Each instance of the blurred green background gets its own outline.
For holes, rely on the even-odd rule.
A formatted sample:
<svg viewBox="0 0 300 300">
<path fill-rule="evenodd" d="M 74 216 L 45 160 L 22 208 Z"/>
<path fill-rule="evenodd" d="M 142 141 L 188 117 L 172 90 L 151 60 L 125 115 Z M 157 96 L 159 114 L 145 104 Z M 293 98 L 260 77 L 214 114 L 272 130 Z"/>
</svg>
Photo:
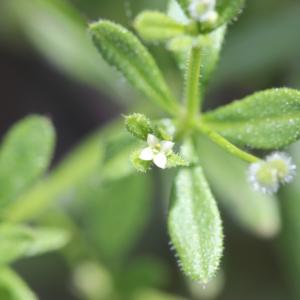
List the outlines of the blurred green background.
<svg viewBox="0 0 300 300">
<path fill-rule="evenodd" d="M 48 190 L 45 198 L 51 205 L 44 210 L 40 209 L 30 221 L 66 227 L 74 233 L 74 240 L 63 251 L 16 262 L 14 266 L 42 300 L 67 299 L 99 300 L 103 299 L 158 300 L 170 299 L 269 300 L 300 299 L 300 196 L 299 177 L 289 188 L 282 191 L 278 198 L 282 225 L 277 236 L 265 239 L 242 228 L 221 204 L 225 236 L 225 251 L 221 272 L 211 286 L 205 287 L 187 282 L 177 266 L 174 254 L 169 245 L 166 227 L 166 213 L 168 190 L 162 189 L 162 183 L 170 184 L 171 172 L 164 177 L 156 172 L 146 176 L 128 175 L 125 165 L 122 175 L 110 171 L 119 161 L 113 161 L 102 168 L 93 170 L 87 180 L 78 176 L 88 163 L 94 164 L 93 156 L 98 148 L 88 154 L 89 162 L 84 160 L 77 163 L 76 156 L 68 159 L 78 168 L 69 167 L 70 189 L 60 193 L 60 188 L 49 180 L 44 183 Z M 108 124 L 128 111 L 150 111 L 144 98 L 130 89 L 122 78 L 105 64 L 93 46 L 86 32 L 87 23 L 102 18 L 113 20 L 131 28 L 134 16 L 143 9 L 165 9 L 168 5 L 166 0 L 29 0 L 0 0 L 0 131 L 1 137 L 12 124 L 29 113 L 38 113 L 49 116 L 56 127 L 58 138 L 53 168 L 62 183 L 66 172 L 55 169 L 73 147 L 95 131 L 104 128 L 103 138 L 106 142 L 102 155 L 107 162 L 114 151 L 114 146 L 122 141 L 122 133 L 114 140 L 109 138 L 121 127 Z M 207 109 L 238 99 L 254 91 L 272 87 L 286 86 L 300 89 L 300 0 L 248 0 L 243 14 L 229 29 L 216 75 L 209 89 L 206 105 Z M 172 87 L 180 95 L 180 83 L 182 79 L 174 60 L 162 46 L 149 45 Z M 208 172 L 212 180 L 222 181 L 227 175 L 226 166 L 231 166 L 229 157 L 224 156 L 213 172 Z M 231 185 L 232 200 L 238 195 L 243 202 L 239 184 L 233 178 L 227 185 Z M 295 144 L 291 150 L 300 164 L 299 145 Z M 216 193 L 221 203 L 223 192 Z M 108 178 L 103 185 L 102 178 L 104 173 Z M 119 177 L 114 183 L 109 179 Z"/>
</svg>

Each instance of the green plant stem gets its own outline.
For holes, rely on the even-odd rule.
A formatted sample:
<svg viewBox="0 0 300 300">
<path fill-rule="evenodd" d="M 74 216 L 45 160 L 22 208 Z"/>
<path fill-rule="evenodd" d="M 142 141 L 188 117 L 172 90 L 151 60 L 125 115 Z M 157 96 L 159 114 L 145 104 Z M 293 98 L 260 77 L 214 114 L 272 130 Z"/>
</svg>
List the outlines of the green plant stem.
<svg viewBox="0 0 300 300">
<path fill-rule="evenodd" d="M 190 55 L 188 59 L 186 73 L 186 87 L 185 96 L 186 94 L 187 119 L 189 120 L 193 118 L 198 114 L 200 105 L 200 95 L 199 88 L 200 90 L 199 81 L 200 76 L 201 58 L 201 49 L 198 47 L 192 47 L 190 51 Z"/>
<path fill-rule="evenodd" d="M 253 155 L 242 150 L 231 143 L 226 139 L 211 129 L 207 126 L 203 124 L 198 122 L 195 126 L 199 131 L 205 135 L 215 143 L 224 149 L 228 152 L 241 159 L 249 163 L 253 163 L 257 162 L 261 159 Z"/>
</svg>

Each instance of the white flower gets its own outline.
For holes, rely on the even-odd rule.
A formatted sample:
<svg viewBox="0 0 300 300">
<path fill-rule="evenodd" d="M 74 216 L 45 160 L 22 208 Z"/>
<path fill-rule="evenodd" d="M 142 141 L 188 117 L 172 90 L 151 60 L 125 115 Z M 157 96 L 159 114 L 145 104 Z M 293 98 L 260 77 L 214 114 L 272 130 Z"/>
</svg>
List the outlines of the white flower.
<svg viewBox="0 0 300 300">
<path fill-rule="evenodd" d="M 296 167 L 291 158 L 286 153 L 278 152 L 274 152 L 265 158 L 265 160 L 254 163 L 250 165 L 248 172 L 249 181 L 253 186 L 255 190 L 262 192 L 266 194 L 272 194 L 277 192 L 279 188 L 280 184 L 283 184 L 291 182 L 296 174 Z"/>
<path fill-rule="evenodd" d="M 291 157 L 286 153 L 282 152 L 275 152 L 266 157 L 266 161 L 267 161 L 269 165 L 276 169 L 278 178 L 281 183 L 288 183 L 292 181 L 296 174 L 296 166 L 293 162 Z"/>
<path fill-rule="evenodd" d="M 248 171 L 248 177 L 249 181 L 252 185 L 255 191 L 261 192 L 265 194 L 272 194 L 277 192 L 279 188 L 279 182 L 278 182 L 276 170 L 272 168 L 264 161 L 260 161 L 250 165 Z"/>
<path fill-rule="evenodd" d="M 216 4 L 216 0 L 192 0 L 191 4 L 189 6 L 189 11 L 192 18 L 200 22 L 207 22 L 214 23 L 217 19 L 218 15 L 215 9 Z"/>
<path fill-rule="evenodd" d="M 153 162 L 156 166 L 160 168 L 165 169 L 167 165 L 167 157 L 169 153 L 172 149 L 174 145 L 174 143 L 170 141 L 161 141 L 155 136 L 151 134 L 148 134 L 147 139 L 148 147 L 144 148 L 141 152 L 139 157 L 141 160 L 148 161 L 153 161 Z"/>
</svg>

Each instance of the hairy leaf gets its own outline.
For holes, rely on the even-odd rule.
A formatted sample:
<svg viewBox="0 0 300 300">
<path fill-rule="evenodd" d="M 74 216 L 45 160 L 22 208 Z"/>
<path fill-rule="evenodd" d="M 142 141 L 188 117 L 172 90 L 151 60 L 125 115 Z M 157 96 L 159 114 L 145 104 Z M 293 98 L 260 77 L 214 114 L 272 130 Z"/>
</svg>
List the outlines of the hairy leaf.
<svg viewBox="0 0 300 300">
<path fill-rule="evenodd" d="M 203 92 L 204 87 L 207 85 L 211 77 L 214 72 L 217 65 L 219 61 L 220 54 L 225 36 L 226 32 L 226 27 L 224 26 L 219 28 L 206 36 L 208 41 L 202 48 L 202 57 L 201 70 L 201 74 L 200 76 L 202 85 L 201 86 L 201 91 Z"/>
<path fill-rule="evenodd" d="M 281 226 L 281 222 L 278 201 L 275 197 L 262 194 L 254 191 L 247 180 L 247 169 L 248 165 L 244 162 L 228 153 L 205 138 L 198 139 L 198 150 L 201 163 L 206 172 L 207 176 L 211 183 L 213 191 L 216 193 L 218 199 L 227 211 L 229 215 L 245 229 L 261 237 L 267 238 L 272 237 L 279 233 Z"/>
<path fill-rule="evenodd" d="M 181 35 L 185 32 L 186 27 L 184 24 L 180 23 L 168 16 L 160 12 L 152 11 L 144 11 L 135 19 L 134 26 L 137 31 L 142 38 L 147 41 L 164 41 L 176 36 Z"/>
<path fill-rule="evenodd" d="M 123 123 L 114 122 L 103 129 L 102 128 L 83 141 L 53 170 L 49 176 L 41 181 L 26 193 L 19 197 L 17 201 L 8 207 L 5 212 L 5 218 L 14 221 L 21 221 L 36 217 L 40 213 L 49 207 L 51 203 L 58 200 L 74 191 L 79 183 L 88 179 L 93 182 L 95 175 L 100 176 L 103 181 L 110 181 L 119 179 L 132 173 L 134 169 L 131 164 L 129 158 L 132 151 L 136 148 L 135 139 L 123 129 Z"/>
<path fill-rule="evenodd" d="M 0 153 L 0 204 L 2 207 L 13 200 L 45 172 L 51 160 L 55 141 L 55 133 L 52 124 L 47 118 L 39 116 L 32 115 L 20 121 L 15 125 L 12 128 L 5 137 L 1 146 Z"/>
<path fill-rule="evenodd" d="M 13 270 L 6 267 L 1 267 L 0 270 L 0 299 L 11 300 L 38 300 L 37 296 L 33 293 L 27 285 Z"/>
<path fill-rule="evenodd" d="M 249 96 L 244 99 L 225 106 L 204 115 L 202 120 L 212 129 L 215 130 L 223 136 L 236 144 L 253 148 L 262 149 L 268 149 L 281 148 L 295 142 L 300 136 L 300 92 L 292 89 L 283 88 L 281 89 L 273 89 L 255 93 Z"/>
<path fill-rule="evenodd" d="M 97 48 L 107 62 L 118 69 L 128 80 L 133 86 L 146 95 L 149 99 L 153 101 L 166 111 L 172 114 L 177 111 L 177 106 L 163 78 L 163 77 L 154 60 L 148 51 L 134 35 L 122 26 L 113 23 L 109 21 L 101 20 L 90 25 L 90 33 Z"/>
<path fill-rule="evenodd" d="M 245 4 L 245 0 L 217 0 L 217 5 L 216 9 L 219 15 L 218 21 L 214 27 L 215 28 L 216 28 L 232 21 L 238 17 L 238 16 L 241 12 Z"/>
<path fill-rule="evenodd" d="M 21 257 L 25 257 L 37 255 L 46 252 L 58 249 L 65 245 L 68 240 L 68 235 L 65 231 L 57 229 L 34 229 L 26 226 L 18 225 L 2 224 L 0 227 L 0 235 L 1 239 L 0 244 L 0 264 L 5 264 L 13 261 Z"/>
<path fill-rule="evenodd" d="M 172 193 L 170 209 L 169 210 L 168 227 L 171 240 L 179 258 L 180 265 L 187 276 L 194 280 L 199 281 L 205 284 L 214 276 L 219 264 L 222 253 L 223 245 L 223 241 L 222 226 L 219 212 L 215 201 L 211 193 L 205 178 L 201 167 L 198 166 L 190 168 L 184 168 L 179 171 L 175 179 Z"/>
</svg>

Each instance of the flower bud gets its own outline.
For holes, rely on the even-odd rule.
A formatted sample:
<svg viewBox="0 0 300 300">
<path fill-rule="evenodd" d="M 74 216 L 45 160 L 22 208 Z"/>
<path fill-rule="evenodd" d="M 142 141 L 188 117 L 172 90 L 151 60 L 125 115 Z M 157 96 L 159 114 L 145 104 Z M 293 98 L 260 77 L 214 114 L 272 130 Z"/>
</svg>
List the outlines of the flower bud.
<svg viewBox="0 0 300 300">
<path fill-rule="evenodd" d="M 145 115 L 137 113 L 127 116 L 125 116 L 125 124 L 127 131 L 137 138 L 142 140 L 146 140 L 148 135 L 149 134 L 153 132 L 152 126 L 150 121 Z"/>
<path fill-rule="evenodd" d="M 189 11 L 192 18 L 197 21 L 202 22 L 207 22 L 211 23 L 216 21 L 218 14 L 215 12 L 216 0 L 193 0 L 190 5 L 189 7 Z"/>
</svg>

